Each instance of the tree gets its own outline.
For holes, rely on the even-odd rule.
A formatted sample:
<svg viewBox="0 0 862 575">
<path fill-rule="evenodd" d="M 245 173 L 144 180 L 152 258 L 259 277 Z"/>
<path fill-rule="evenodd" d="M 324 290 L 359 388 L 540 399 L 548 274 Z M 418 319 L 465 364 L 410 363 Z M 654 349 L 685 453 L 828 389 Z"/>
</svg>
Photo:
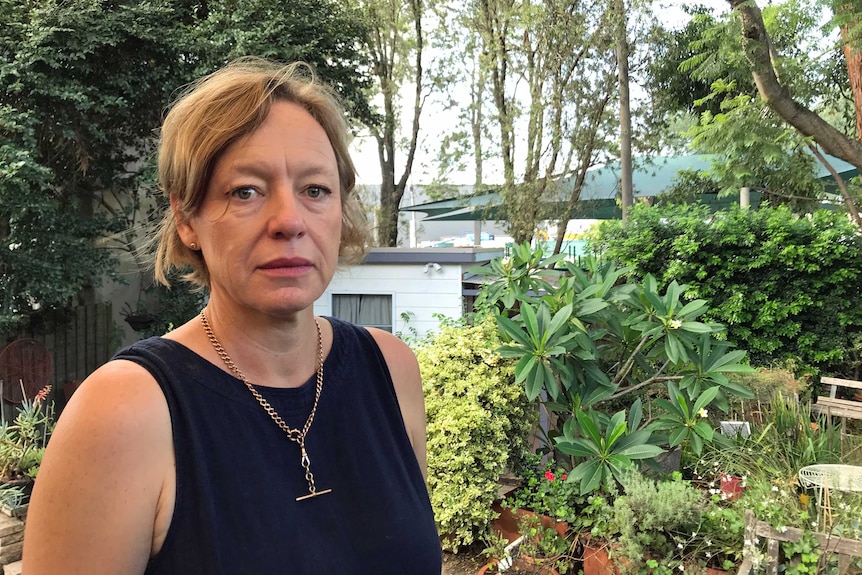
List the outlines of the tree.
<svg viewBox="0 0 862 575">
<path fill-rule="evenodd" d="M 23 326 L 33 311 L 66 306 L 99 282 L 115 262 L 113 254 L 98 245 L 95 238 L 121 229 L 123 217 L 111 217 L 99 212 L 98 205 L 109 203 L 111 193 L 127 194 L 136 188 L 139 161 L 151 152 L 152 134 L 172 89 L 188 80 L 188 69 L 171 38 L 178 30 L 166 25 L 178 20 L 178 14 L 167 4 L 142 3 L 119 6 L 88 0 L 75 0 L 66 2 L 1 0 L 0 17 L 4 23 L 0 36 L 0 81 L 6 88 L 0 97 L 0 195 L 3 199 L 0 220 L 2 319 L 6 327 Z"/>
<path fill-rule="evenodd" d="M 752 68 L 752 76 L 761 97 L 769 107 L 804 136 L 810 138 L 828 153 L 846 161 L 862 170 L 862 142 L 848 136 L 835 128 L 820 116 L 795 99 L 779 77 L 773 62 L 778 58 L 764 23 L 762 14 L 755 2 L 747 0 L 728 0 L 729 4 L 740 16 L 743 48 Z M 850 193 L 832 170 L 841 191 L 847 208 L 858 225 L 862 228 L 862 218 Z M 857 82 L 862 74 L 862 59 L 852 58 L 848 62 L 850 74 Z M 846 14 L 853 9 L 848 5 L 841 4 L 838 11 Z M 820 154 L 818 159 L 831 169 Z M 847 49 L 853 54 L 854 46 Z M 849 33 L 845 33 L 845 37 L 849 38 Z M 817 149 L 811 149 L 818 155 Z M 857 110 L 860 103 L 857 99 Z"/>
<path fill-rule="evenodd" d="M 159 219 L 164 203 L 152 182 L 154 135 L 176 90 L 201 74 L 208 73 L 239 55 L 260 55 L 279 60 L 305 59 L 338 90 L 354 118 L 371 118 L 365 92 L 368 84 L 356 46 L 363 30 L 359 18 L 340 2 L 314 0 L 292 2 L 163 0 L 120 2 L 93 0 L 0 0 L 0 80 L 6 89 L 0 95 L 0 315 L 0 327 L 25 324 L 35 308 L 64 307 L 92 294 L 91 288 L 113 269 L 121 249 L 144 267 L 143 248 L 149 225 Z"/>
<path fill-rule="evenodd" d="M 382 180 L 380 190 L 380 207 L 377 220 L 377 243 L 381 246 L 393 247 L 397 245 L 399 206 L 412 170 L 418 141 L 421 114 L 425 97 L 425 74 L 423 66 L 424 42 L 423 19 L 424 6 L 422 0 L 411 0 L 406 3 L 393 0 L 364 0 L 360 3 L 367 25 L 367 34 L 364 39 L 364 49 L 370 61 L 371 74 L 374 79 L 374 91 L 382 98 L 382 113 L 366 124 L 376 141 Z M 397 103 L 400 89 L 406 81 L 412 83 L 413 89 L 410 129 L 403 143 L 406 152 L 401 175 L 397 175 L 396 154 L 402 143 L 400 136 L 401 112 Z"/>
<path fill-rule="evenodd" d="M 335 88 L 352 118 L 362 123 L 374 121 L 375 116 L 368 102 L 367 91 L 371 84 L 370 72 L 366 57 L 358 47 L 366 33 L 366 22 L 355 6 L 333 0 L 173 0 L 179 2 L 190 2 L 193 19 L 188 29 L 191 35 L 189 51 L 196 64 L 196 75 L 211 73 L 231 60 L 241 56 L 258 56 L 280 61 L 304 61 L 310 64 L 325 81 Z"/>
<path fill-rule="evenodd" d="M 503 170 L 502 199 L 509 230 L 517 242 L 532 238 L 537 222 L 551 215 L 542 206 L 542 199 L 577 197 L 579 190 L 555 188 L 562 175 L 569 174 L 574 164 L 583 172 L 595 162 L 595 152 L 606 137 L 605 108 L 613 92 L 606 80 L 615 67 L 604 25 L 605 11 L 600 3 L 547 2 L 540 4 L 510 0 L 479 0 L 467 7 L 469 16 L 465 20 L 478 34 L 482 46 L 480 64 L 484 72 L 476 77 L 490 79 L 489 93 L 495 114 L 492 119 Z M 583 182 L 582 178 L 574 177 L 568 183 Z"/>
<path fill-rule="evenodd" d="M 712 186 L 725 193 L 737 195 L 741 186 L 756 189 L 772 204 L 785 204 L 795 211 L 810 211 L 819 207 L 824 199 L 824 184 L 814 177 L 816 157 L 810 150 L 808 141 L 761 101 L 740 39 L 737 17 L 714 17 L 703 8 L 693 7 L 693 19 L 681 30 L 664 34 L 658 58 L 650 67 L 649 89 L 656 113 L 664 113 L 667 120 L 689 125 L 683 129 L 691 149 L 716 156 L 707 176 L 713 181 Z M 816 107 L 837 126 L 844 124 L 846 75 L 836 73 L 841 54 L 835 50 L 820 58 L 818 45 L 822 40 L 819 11 L 815 4 L 791 1 L 764 9 L 764 25 L 770 30 L 773 52 L 782 55 L 776 62 L 785 86 L 803 104 Z"/>
</svg>

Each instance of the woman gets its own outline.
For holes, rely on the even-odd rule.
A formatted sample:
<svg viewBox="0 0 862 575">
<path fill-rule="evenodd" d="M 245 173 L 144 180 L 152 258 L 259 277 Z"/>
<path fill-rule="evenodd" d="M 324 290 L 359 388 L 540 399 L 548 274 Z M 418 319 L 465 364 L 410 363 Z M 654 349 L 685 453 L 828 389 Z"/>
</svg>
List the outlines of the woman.
<svg viewBox="0 0 862 575">
<path fill-rule="evenodd" d="M 29 575 L 91 573 L 203 573 L 378 574 L 410 572 L 440 574 L 441 551 L 425 486 L 425 416 L 418 365 L 411 351 L 392 334 L 313 316 L 313 302 L 322 295 L 342 256 L 360 251 L 363 236 L 353 216 L 355 170 L 346 148 L 347 131 L 338 102 L 299 65 L 281 67 L 256 59 L 243 59 L 198 82 L 173 106 L 162 127 L 158 176 L 172 207 L 160 230 L 156 267 L 161 282 L 173 267 L 188 266 L 188 280 L 209 290 L 209 303 L 199 316 L 160 338 L 151 338 L 123 350 L 86 380 L 62 414 L 45 456 L 31 502 L 25 537 L 23 570 Z"/>
</svg>

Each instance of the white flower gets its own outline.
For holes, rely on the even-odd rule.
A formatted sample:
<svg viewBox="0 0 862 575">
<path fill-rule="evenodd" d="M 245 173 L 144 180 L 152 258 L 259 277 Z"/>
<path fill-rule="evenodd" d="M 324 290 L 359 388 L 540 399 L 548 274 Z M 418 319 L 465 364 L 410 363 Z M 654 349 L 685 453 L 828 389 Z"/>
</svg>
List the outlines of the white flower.
<svg viewBox="0 0 862 575">
<path fill-rule="evenodd" d="M 706 552 L 705 555 L 707 559 L 711 558 L 711 554 L 710 552 Z"/>
<path fill-rule="evenodd" d="M 682 321 L 680 320 L 670 320 L 669 325 L 670 329 L 678 329 L 681 327 Z"/>
<path fill-rule="evenodd" d="M 678 543 L 677 546 L 679 549 L 683 549 L 684 547 L 685 546 L 681 543 Z"/>
<path fill-rule="evenodd" d="M 680 564 L 678 567 L 678 568 L 680 571 L 684 571 L 684 565 Z"/>
<path fill-rule="evenodd" d="M 698 415 L 702 418 L 704 418 L 708 416 L 708 413 L 706 409 L 705 408 L 701 408 L 698 413 Z"/>
<path fill-rule="evenodd" d="M 782 532 L 780 533 L 785 533 L 788 531 L 788 527 L 786 526 L 780 526 L 779 528 L 778 526 L 778 531 Z"/>
<path fill-rule="evenodd" d="M 772 492 L 777 492 L 779 491 L 779 487 L 777 485 L 773 485 L 771 489 Z"/>
<path fill-rule="evenodd" d="M 712 545 L 712 541 L 707 539 L 706 542 L 705 542 L 707 546 L 711 546 Z"/>
</svg>

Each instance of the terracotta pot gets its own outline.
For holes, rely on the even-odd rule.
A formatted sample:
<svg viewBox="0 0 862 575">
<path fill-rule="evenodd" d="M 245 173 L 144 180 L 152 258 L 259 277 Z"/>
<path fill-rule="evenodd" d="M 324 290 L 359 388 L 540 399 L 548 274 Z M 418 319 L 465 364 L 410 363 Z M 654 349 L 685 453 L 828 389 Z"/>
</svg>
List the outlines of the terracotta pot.
<svg viewBox="0 0 862 575">
<path fill-rule="evenodd" d="M 709 567 L 707 567 L 707 575 L 731 575 L 731 572 L 720 569 Z"/>
<path fill-rule="evenodd" d="M 722 473 L 720 476 L 720 489 L 724 499 L 727 501 L 733 501 L 741 497 L 744 488 L 742 484 L 743 478 Z"/>
<path fill-rule="evenodd" d="M 583 569 L 584 575 L 619 575 L 619 571 L 613 561 L 609 557 L 607 550 L 603 547 L 594 542 L 585 542 L 583 552 Z"/>
<path fill-rule="evenodd" d="M 498 518 L 492 521 L 491 526 L 494 531 L 500 534 L 510 542 L 521 536 L 518 527 L 519 519 L 525 516 L 536 516 L 534 512 L 519 509 L 514 511 L 512 509 L 502 507 L 499 503 L 495 502 L 491 508 L 500 515 Z M 557 521 L 552 517 L 544 515 L 540 515 L 541 523 L 544 529 L 554 528 L 561 537 L 566 537 L 566 533 L 568 529 L 568 523 Z"/>
<path fill-rule="evenodd" d="M 531 567 L 530 568 L 531 572 L 543 575 L 560 575 L 559 571 L 552 564 L 562 556 L 558 556 L 553 558 L 538 558 L 527 555 L 521 555 L 515 562 L 515 566 L 520 562 Z"/>
</svg>

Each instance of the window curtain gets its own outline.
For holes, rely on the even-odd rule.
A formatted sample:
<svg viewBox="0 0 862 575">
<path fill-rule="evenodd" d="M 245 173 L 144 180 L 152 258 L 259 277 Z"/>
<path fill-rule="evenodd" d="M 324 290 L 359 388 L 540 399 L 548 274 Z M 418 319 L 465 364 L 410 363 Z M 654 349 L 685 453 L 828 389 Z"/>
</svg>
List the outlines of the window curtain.
<svg viewBox="0 0 862 575">
<path fill-rule="evenodd" d="M 333 294 L 332 311 L 334 317 L 348 321 L 355 324 L 370 327 L 375 327 L 392 332 L 392 295 L 339 294 Z"/>
</svg>

